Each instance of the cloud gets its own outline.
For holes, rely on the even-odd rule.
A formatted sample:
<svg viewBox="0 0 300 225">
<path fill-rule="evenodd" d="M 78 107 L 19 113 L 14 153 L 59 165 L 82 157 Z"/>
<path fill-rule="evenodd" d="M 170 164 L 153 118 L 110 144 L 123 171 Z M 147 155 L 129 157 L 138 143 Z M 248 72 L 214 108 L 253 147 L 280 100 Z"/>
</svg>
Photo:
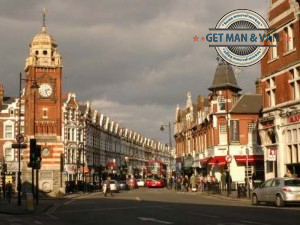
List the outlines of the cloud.
<svg viewBox="0 0 300 225">
<path fill-rule="evenodd" d="M 146 135 L 151 138 L 160 138 L 168 143 L 167 132 L 162 133 L 158 130 L 161 123 L 167 123 L 174 120 L 176 104 L 185 105 L 187 91 L 191 91 L 194 99 L 200 94 L 207 95 L 207 88 L 211 85 L 215 71 L 217 52 L 205 43 L 193 41 L 192 37 L 196 35 L 202 36 L 208 33 L 208 28 L 213 27 L 224 14 L 235 9 L 248 8 L 266 16 L 267 2 L 259 0 L 248 1 L 244 0 L 228 0 L 204 1 L 194 0 L 185 1 L 179 0 L 153 0 L 149 1 L 133 0 L 91 0 L 87 1 L 31 0 L 26 1 L 6 0 L 0 2 L 0 27 L 1 31 L 0 53 L 1 83 L 4 83 L 6 95 L 16 96 L 18 92 L 18 73 L 23 71 L 25 60 L 29 51 L 28 45 L 31 41 L 34 35 L 40 31 L 42 22 L 41 15 L 42 8 L 46 7 L 48 12 L 46 24 L 48 32 L 54 36 L 63 59 L 63 84 L 65 92 L 74 91 L 81 102 L 92 100 L 94 106 L 124 126 Z M 260 74 L 259 64 L 245 69 L 237 75 L 238 84 L 247 92 L 254 92 L 254 81 Z"/>
</svg>

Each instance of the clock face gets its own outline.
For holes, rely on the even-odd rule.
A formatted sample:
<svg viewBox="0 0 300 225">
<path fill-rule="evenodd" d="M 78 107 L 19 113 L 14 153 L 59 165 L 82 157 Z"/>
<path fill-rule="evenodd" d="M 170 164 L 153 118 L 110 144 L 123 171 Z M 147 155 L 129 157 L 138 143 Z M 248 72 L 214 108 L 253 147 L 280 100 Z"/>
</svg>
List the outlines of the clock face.
<svg viewBox="0 0 300 225">
<path fill-rule="evenodd" d="M 44 149 L 43 147 L 42 154 L 44 156 L 48 156 L 50 152 L 48 148 L 46 146 Z"/>
<path fill-rule="evenodd" d="M 52 88 L 49 84 L 45 83 L 44 83 L 40 85 L 39 92 L 42 97 L 47 97 L 51 96 L 52 92 Z"/>
</svg>

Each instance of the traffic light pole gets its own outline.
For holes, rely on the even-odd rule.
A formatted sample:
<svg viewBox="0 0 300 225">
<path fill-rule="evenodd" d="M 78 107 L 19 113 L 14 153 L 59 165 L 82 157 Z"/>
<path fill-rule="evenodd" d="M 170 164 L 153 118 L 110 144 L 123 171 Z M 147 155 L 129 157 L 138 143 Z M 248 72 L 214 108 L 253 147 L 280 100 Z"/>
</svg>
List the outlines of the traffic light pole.
<svg viewBox="0 0 300 225">
<path fill-rule="evenodd" d="M 36 205 L 40 204 L 39 203 L 39 188 L 38 186 L 39 182 L 39 169 L 36 169 Z"/>
</svg>

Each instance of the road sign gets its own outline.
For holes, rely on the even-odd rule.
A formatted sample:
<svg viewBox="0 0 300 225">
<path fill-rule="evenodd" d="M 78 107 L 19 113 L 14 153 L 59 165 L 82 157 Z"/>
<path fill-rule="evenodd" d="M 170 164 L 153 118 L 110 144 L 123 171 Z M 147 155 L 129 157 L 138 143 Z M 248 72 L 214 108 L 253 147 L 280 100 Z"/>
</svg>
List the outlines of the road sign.
<svg viewBox="0 0 300 225">
<path fill-rule="evenodd" d="M 27 148 L 27 144 L 12 144 L 12 148 L 18 149 L 18 148 L 22 149 Z"/>
<path fill-rule="evenodd" d="M 276 161 L 276 149 L 268 149 L 268 161 Z"/>
<path fill-rule="evenodd" d="M 230 155 L 226 155 L 226 157 L 225 158 L 227 163 L 231 163 L 232 159 L 232 156 Z"/>
<path fill-rule="evenodd" d="M 18 143 L 20 144 L 24 142 L 24 136 L 22 134 L 18 134 L 16 137 L 17 144 Z"/>
</svg>

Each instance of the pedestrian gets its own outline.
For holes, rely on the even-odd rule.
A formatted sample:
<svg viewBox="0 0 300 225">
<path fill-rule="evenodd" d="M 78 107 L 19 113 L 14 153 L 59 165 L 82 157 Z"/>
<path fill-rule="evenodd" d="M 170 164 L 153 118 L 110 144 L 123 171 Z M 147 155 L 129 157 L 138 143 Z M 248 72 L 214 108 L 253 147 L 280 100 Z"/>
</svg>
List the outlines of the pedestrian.
<svg viewBox="0 0 300 225">
<path fill-rule="evenodd" d="M 105 179 L 103 187 L 104 197 L 108 196 L 107 195 L 107 193 L 110 193 L 111 197 L 113 196 L 112 193 L 110 186 L 110 182 L 111 178 L 108 176 L 106 180 Z"/>
<path fill-rule="evenodd" d="M 226 175 L 224 171 L 221 176 L 221 189 L 222 191 L 226 190 Z"/>
<path fill-rule="evenodd" d="M 9 181 L 7 185 L 6 183 L 6 191 L 8 199 L 9 204 L 11 201 L 12 189 L 12 185 L 10 181 Z"/>
<path fill-rule="evenodd" d="M 231 193 L 231 187 L 232 179 L 230 174 L 229 171 L 226 171 L 226 180 L 227 192 L 230 193 Z"/>
</svg>

